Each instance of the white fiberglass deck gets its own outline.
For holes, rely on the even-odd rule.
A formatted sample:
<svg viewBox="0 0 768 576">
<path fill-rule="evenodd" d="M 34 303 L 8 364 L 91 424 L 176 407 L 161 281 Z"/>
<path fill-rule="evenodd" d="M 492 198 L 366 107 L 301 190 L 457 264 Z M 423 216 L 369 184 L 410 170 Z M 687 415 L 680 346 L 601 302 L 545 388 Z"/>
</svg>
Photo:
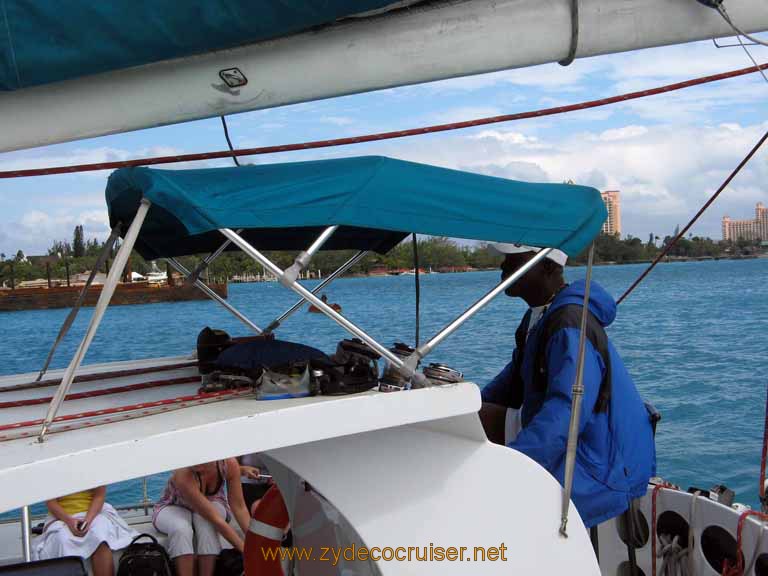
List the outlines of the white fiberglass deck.
<svg viewBox="0 0 768 576">
<path fill-rule="evenodd" d="M 0 441 L 0 512 L 75 491 L 230 456 L 263 451 L 374 430 L 439 419 L 476 412 L 481 404 L 477 387 L 469 382 L 456 385 L 388 394 L 376 392 L 334 397 L 319 397 L 273 401 L 259 401 L 250 396 L 230 399 L 127 420 L 49 434 L 43 444 L 33 436 Z M 135 370 L 143 373 L 74 384 L 69 394 L 175 379 L 188 379 L 187 383 L 163 385 L 125 392 L 65 401 L 59 415 L 69 415 L 197 394 L 199 383 L 196 365 L 168 370 L 162 367 L 194 362 L 188 356 L 153 360 L 122 362 L 84 367 L 79 375 Z M 35 381 L 36 373 L 0 378 L 0 403 L 52 396 L 56 386 L 10 391 L 10 387 Z M 42 418 L 48 408 L 46 404 L 0 408 L 0 426 Z M 53 371 L 45 379 L 59 378 L 62 371 Z M 24 430 L 37 432 L 40 426 L 28 426 Z M 19 430 L 6 430 L 0 433 L 13 434 Z M 158 371 L 144 370 L 157 366 Z"/>
</svg>

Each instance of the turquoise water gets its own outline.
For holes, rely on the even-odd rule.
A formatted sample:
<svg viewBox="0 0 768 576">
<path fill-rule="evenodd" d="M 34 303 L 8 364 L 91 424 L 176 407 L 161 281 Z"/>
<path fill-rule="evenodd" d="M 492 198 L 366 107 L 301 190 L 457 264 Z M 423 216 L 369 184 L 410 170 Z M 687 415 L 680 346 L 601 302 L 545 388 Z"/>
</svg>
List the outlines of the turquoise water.
<svg viewBox="0 0 768 576">
<path fill-rule="evenodd" d="M 766 328 L 768 324 L 768 260 L 662 264 L 621 307 L 609 334 L 627 363 L 642 394 L 663 413 L 657 436 L 659 474 L 676 483 L 707 488 L 721 482 L 737 492 L 737 500 L 757 507 L 757 491 L 766 389 Z M 245 329 L 214 302 L 197 302 L 110 307 L 86 358 L 87 363 L 183 354 L 192 351 L 198 331 L 207 324 L 244 336 Z M 464 372 L 467 378 L 483 386 L 508 361 L 513 345 L 513 332 L 524 310 L 523 303 L 501 296 L 437 348 L 429 360 L 443 362 Z M 396 341 L 414 342 L 414 302 L 413 277 L 338 279 L 326 292 L 330 301 L 342 304 L 345 315 L 387 345 Z M 38 370 L 68 310 L 0 313 L 0 375 Z M 498 272 L 422 275 L 421 338 L 429 337 L 498 281 Z M 262 326 L 295 301 L 293 296 L 276 283 L 230 285 L 230 301 Z M 332 352 L 345 333 L 324 316 L 299 312 L 287 321 L 278 333 L 283 338 L 298 341 Z M 595 267 L 594 278 L 615 295 L 620 294 L 643 269 L 641 265 Z M 54 367 L 64 367 L 79 342 L 92 309 L 84 309 L 54 360 Z M 114 504 L 133 503 L 141 498 L 139 479 L 110 487 L 109 500 Z M 160 474 L 150 480 L 150 495 L 157 498 L 166 477 Z M 567 269 L 568 280 L 584 277 L 584 268 Z"/>
</svg>

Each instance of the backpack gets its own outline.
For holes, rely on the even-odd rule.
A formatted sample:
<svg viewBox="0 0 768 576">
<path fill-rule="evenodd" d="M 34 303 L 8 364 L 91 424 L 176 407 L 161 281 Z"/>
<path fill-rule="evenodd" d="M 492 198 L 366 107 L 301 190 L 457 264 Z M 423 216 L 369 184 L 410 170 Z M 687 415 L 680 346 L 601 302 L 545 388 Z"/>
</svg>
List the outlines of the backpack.
<svg viewBox="0 0 768 576">
<path fill-rule="evenodd" d="M 164 547 L 150 534 L 141 534 L 132 540 L 130 544 L 126 547 L 120 559 L 116 576 L 174 576 L 170 558 Z M 152 542 L 139 543 L 138 539 L 147 538 Z"/>
<path fill-rule="evenodd" d="M 222 549 L 216 561 L 214 576 L 243 576 L 244 572 L 244 567 L 243 556 L 237 549 Z"/>
</svg>

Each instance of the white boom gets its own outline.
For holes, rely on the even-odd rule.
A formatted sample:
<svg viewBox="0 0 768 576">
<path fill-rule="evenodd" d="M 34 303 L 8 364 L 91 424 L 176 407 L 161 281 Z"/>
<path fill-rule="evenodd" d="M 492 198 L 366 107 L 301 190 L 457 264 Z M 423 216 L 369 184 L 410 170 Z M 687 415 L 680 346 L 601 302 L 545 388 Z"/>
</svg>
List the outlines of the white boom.
<svg viewBox="0 0 768 576">
<path fill-rule="evenodd" d="M 0 94 L 0 152 L 204 118 L 392 87 L 559 61 L 568 55 L 571 39 L 571 0 L 456 0 L 406 8 L 365 18 L 354 18 L 317 30 L 233 49 L 159 63 Z M 732 31 L 716 11 L 693 0 L 579 0 L 578 58 L 731 35 Z M 725 4 L 734 22 L 748 32 L 768 31 L 768 3 L 764 0 L 726 0 Z M 249 79 L 247 85 L 232 90 L 223 83 L 218 72 L 236 67 Z"/>
</svg>

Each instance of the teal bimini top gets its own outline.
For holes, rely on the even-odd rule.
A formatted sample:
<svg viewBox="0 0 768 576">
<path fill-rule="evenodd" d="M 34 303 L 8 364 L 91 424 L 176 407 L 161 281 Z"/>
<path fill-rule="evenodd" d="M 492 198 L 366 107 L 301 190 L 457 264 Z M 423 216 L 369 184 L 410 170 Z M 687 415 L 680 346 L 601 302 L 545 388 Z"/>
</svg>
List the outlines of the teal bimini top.
<svg viewBox="0 0 768 576">
<path fill-rule="evenodd" d="M 111 226 L 121 223 L 124 235 L 143 197 L 152 202 L 135 247 L 147 259 L 215 251 L 224 241 L 220 228 L 243 229 L 242 235 L 259 250 L 305 250 L 326 226 L 341 226 L 323 248 L 388 251 L 409 233 L 559 248 L 573 257 L 582 251 L 599 232 L 607 214 L 599 192 L 594 188 L 568 184 L 527 183 L 377 156 L 367 156 L 329 160 L 193 170 L 163 170 L 140 167 L 116 170 L 109 178 L 106 194 Z"/>
<path fill-rule="evenodd" d="M 50 0 L 0 0 L 0 90 L 12 90 L 165 60 L 236 47 L 303 31 L 350 16 L 396 4 L 397 0 Z"/>
</svg>

